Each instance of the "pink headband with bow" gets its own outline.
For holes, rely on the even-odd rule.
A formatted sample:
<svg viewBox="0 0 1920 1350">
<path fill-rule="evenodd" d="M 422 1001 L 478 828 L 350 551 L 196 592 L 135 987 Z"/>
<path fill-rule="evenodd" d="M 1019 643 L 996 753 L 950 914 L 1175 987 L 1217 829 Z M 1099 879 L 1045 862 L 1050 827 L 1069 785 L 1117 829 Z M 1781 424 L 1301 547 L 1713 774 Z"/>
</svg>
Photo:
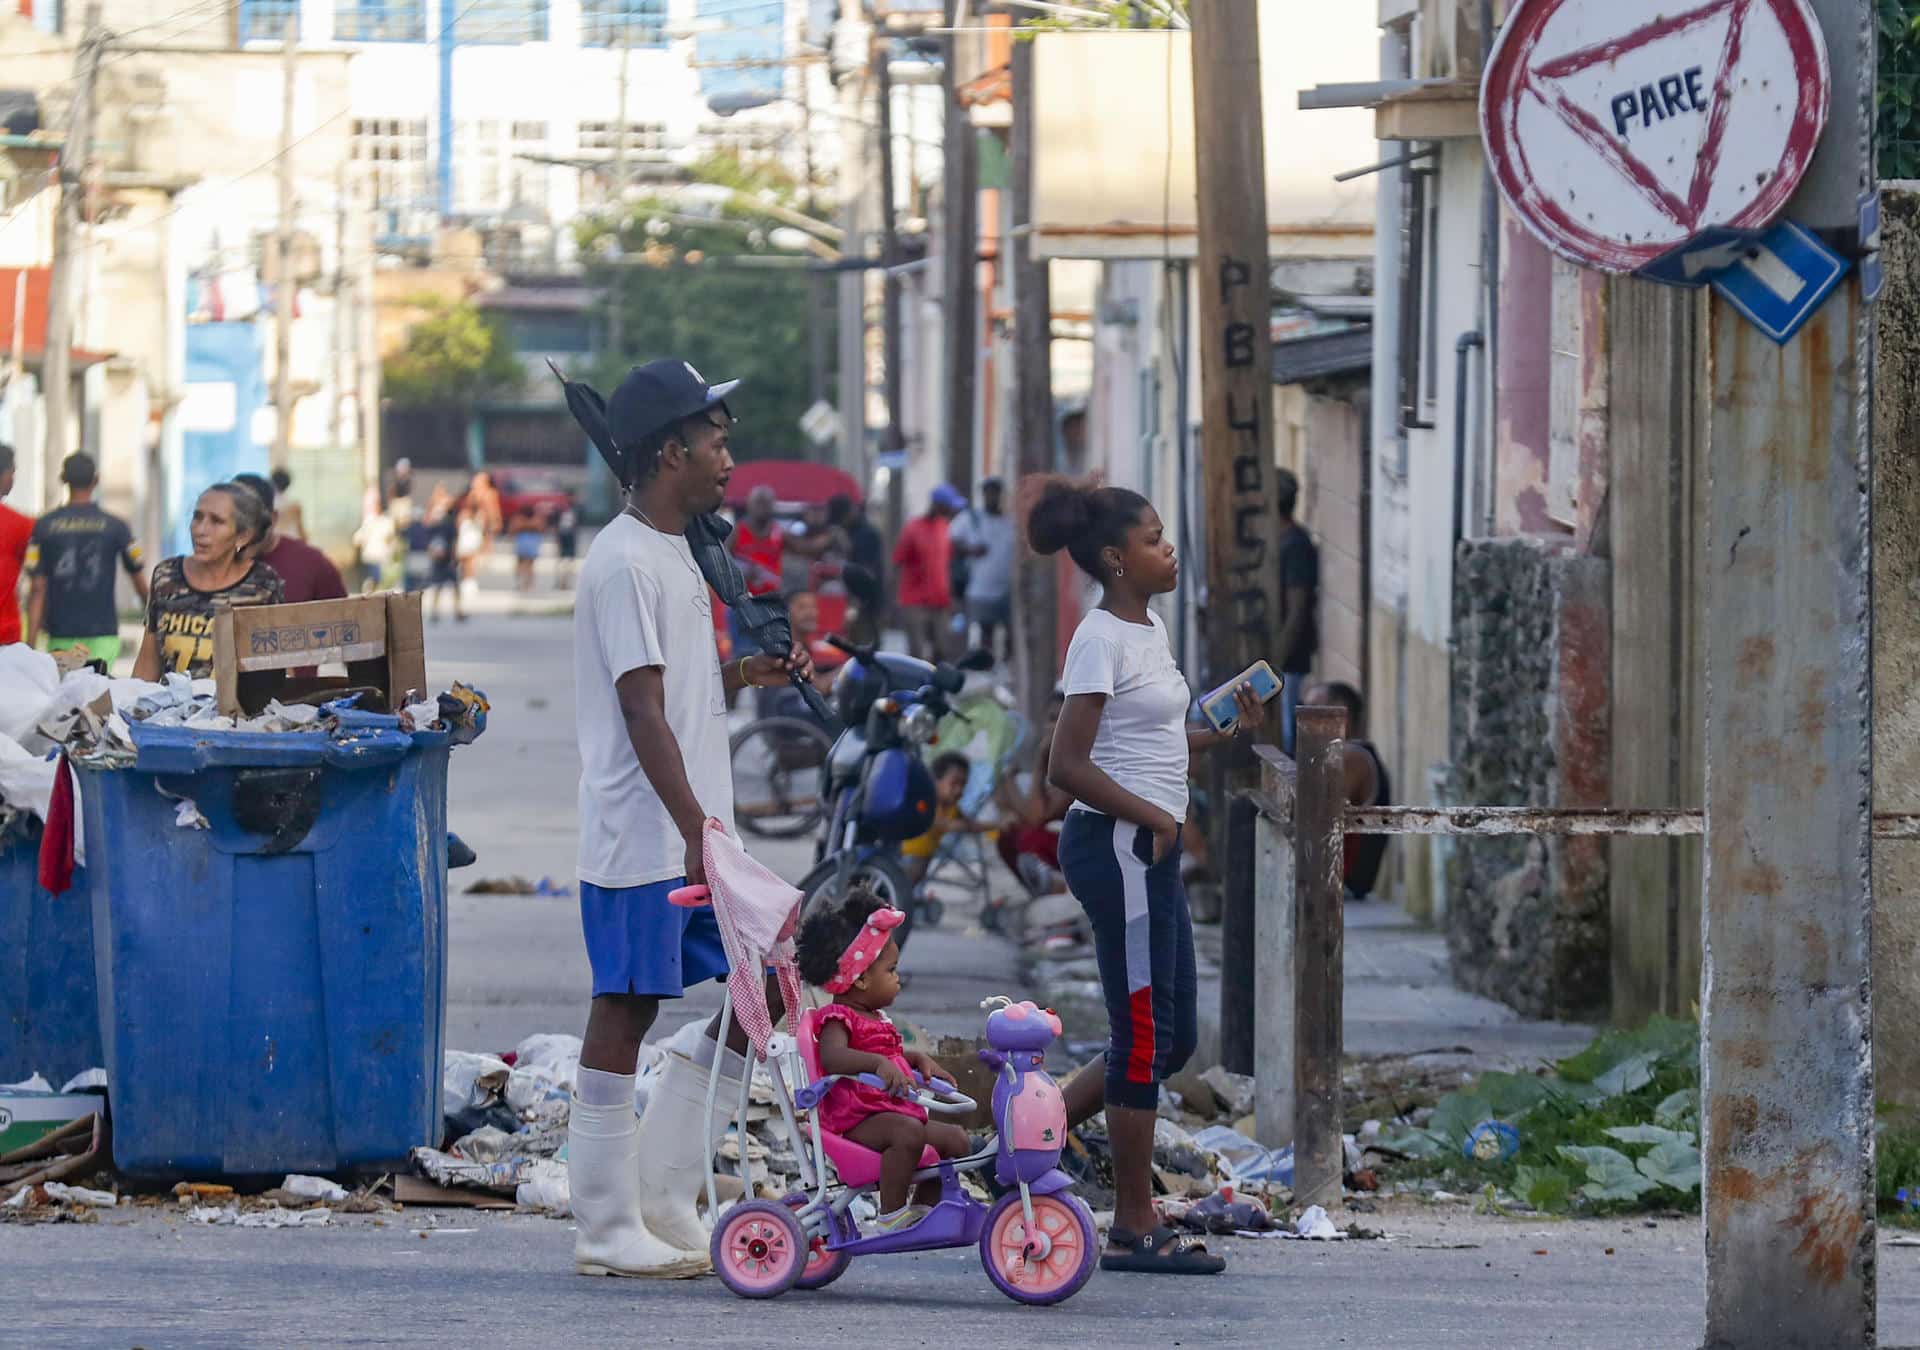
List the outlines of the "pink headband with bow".
<svg viewBox="0 0 1920 1350">
<path fill-rule="evenodd" d="M 838 994 L 848 992 L 854 983 L 878 958 L 888 943 L 890 931 L 906 921 L 906 915 L 900 910 L 891 907 L 878 909 L 868 916 L 865 923 L 840 957 L 836 973 L 824 986 L 828 992 Z"/>
</svg>

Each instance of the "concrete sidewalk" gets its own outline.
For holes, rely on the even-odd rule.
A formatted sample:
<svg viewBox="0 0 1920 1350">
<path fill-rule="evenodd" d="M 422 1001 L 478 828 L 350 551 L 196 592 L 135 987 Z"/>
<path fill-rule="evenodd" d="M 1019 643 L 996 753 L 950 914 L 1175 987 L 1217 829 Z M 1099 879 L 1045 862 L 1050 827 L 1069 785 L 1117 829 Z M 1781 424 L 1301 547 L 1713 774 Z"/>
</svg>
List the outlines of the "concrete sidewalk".
<svg viewBox="0 0 1920 1350">
<path fill-rule="evenodd" d="M 1524 1068 L 1573 1053 L 1593 1038 L 1596 1028 L 1580 1024 L 1533 1021 L 1492 1000 L 1456 988 L 1450 976 L 1444 935 L 1415 922 L 1395 903 L 1371 900 L 1346 906 L 1344 1016 L 1345 1053 L 1350 1058 L 1420 1055 L 1440 1066 L 1451 1061 L 1475 1070 Z M 1091 956 L 1068 961 L 1035 961 L 1035 978 L 1069 1023 L 1069 1035 L 1076 1040 L 1103 1040 L 1106 1022 Z M 1194 1063 L 1200 1068 L 1219 1062 L 1222 927 L 1202 923 L 1194 928 L 1199 969 L 1200 1040 Z"/>
</svg>

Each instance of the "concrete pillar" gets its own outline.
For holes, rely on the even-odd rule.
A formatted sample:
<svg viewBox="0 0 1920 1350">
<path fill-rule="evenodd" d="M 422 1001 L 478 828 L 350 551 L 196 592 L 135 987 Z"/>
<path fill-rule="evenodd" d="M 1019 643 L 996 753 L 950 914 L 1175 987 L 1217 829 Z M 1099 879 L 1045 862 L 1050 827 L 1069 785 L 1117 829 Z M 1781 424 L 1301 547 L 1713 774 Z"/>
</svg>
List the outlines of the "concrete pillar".
<svg viewBox="0 0 1920 1350">
<path fill-rule="evenodd" d="M 1883 252 L 1887 286 L 1875 308 L 1876 327 L 1873 444 L 1875 498 L 1872 525 L 1872 566 L 1876 599 L 1872 656 L 1875 693 L 1873 764 L 1875 809 L 1896 812 L 1920 811 L 1920 607 L 1913 602 L 1920 594 L 1920 191 L 1909 188 L 1883 192 Z M 1879 1101 L 1920 1108 L 1920 1038 L 1909 1033 L 1920 1024 L 1920 848 L 1898 842 L 1874 847 L 1874 1075 Z"/>
<path fill-rule="evenodd" d="M 1856 279 L 1848 278 L 1790 344 L 1779 348 L 1716 296 L 1710 322 L 1713 405 L 1709 449 L 1706 836 L 1703 1008 L 1703 1133 L 1708 1346 L 1785 1349 L 1874 1344 L 1873 1097 L 1871 1063 L 1871 781 L 1866 429 L 1867 333 Z"/>
</svg>

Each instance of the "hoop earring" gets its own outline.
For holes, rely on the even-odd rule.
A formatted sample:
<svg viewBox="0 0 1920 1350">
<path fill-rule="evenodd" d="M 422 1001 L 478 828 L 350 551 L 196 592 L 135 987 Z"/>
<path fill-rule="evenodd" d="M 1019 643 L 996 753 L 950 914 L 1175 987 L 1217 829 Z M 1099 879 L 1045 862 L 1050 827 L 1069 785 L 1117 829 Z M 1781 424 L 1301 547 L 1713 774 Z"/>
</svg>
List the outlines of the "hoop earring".
<svg viewBox="0 0 1920 1350">
<path fill-rule="evenodd" d="M 1123 577 L 1125 576 L 1125 569 L 1121 567 L 1116 567 L 1114 570 L 1114 574 L 1116 578 Z"/>
</svg>

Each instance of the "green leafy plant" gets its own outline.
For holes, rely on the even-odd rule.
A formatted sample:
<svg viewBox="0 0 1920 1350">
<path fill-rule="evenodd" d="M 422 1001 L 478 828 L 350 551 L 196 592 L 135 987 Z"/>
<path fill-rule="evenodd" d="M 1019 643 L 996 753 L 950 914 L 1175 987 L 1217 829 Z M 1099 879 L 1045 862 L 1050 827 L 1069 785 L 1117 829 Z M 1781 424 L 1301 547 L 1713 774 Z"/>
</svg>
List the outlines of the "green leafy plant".
<svg viewBox="0 0 1920 1350">
<path fill-rule="evenodd" d="M 1920 178 L 1920 4 L 1913 0 L 1877 0 L 1878 48 L 1877 136 L 1879 173 L 1882 178 Z"/>
</svg>

